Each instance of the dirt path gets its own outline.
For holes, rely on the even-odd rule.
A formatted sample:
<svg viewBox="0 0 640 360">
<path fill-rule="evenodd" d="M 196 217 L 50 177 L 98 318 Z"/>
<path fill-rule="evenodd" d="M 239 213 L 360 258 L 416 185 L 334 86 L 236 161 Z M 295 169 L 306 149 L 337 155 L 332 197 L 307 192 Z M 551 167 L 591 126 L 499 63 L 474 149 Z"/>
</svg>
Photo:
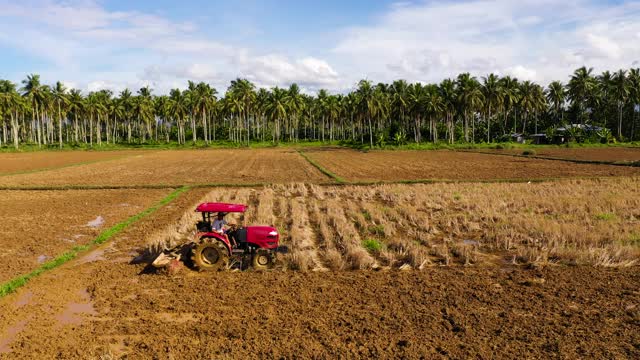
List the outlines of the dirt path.
<svg viewBox="0 0 640 360">
<path fill-rule="evenodd" d="M 187 208 L 204 196 L 208 189 L 191 190 L 153 215 L 132 226 L 103 247 L 100 256 L 88 255 L 34 280 L 16 293 L 0 299 L 0 358 L 86 358 L 107 355 L 137 358 L 196 358 L 204 356 L 239 358 L 320 357 L 328 358 L 345 357 L 446 357 L 629 358 L 640 357 L 640 269 L 636 267 L 612 270 L 587 267 L 558 267 L 536 270 L 508 267 L 432 267 L 423 271 L 257 272 L 201 274 L 186 271 L 173 276 L 143 274 L 143 265 L 128 265 L 136 250 L 150 240 L 144 237 L 161 225 L 179 219 Z"/>
</svg>

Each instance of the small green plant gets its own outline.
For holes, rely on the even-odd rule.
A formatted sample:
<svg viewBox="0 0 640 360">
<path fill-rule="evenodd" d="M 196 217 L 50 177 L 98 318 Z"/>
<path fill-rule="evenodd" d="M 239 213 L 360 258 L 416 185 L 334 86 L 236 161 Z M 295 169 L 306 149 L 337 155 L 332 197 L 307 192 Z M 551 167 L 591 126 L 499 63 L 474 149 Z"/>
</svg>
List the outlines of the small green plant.
<svg viewBox="0 0 640 360">
<path fill-rule="evenodd" d="M 456 192 L 453 195 L 453 199 L 457 201 L 461 200 L 462 197 L 460 193 Z"/>
<path fill-rule="evenodd" d="M 370 213 L 366 210 L 363 210 L 362 212 L 363 216 L 366 221 L 371 221 L 372 218 Z"/>
<path fill-rule="evenodd" d="M 379 240 L 375 239 L 367 239 L 362 241 L 362 245 L 368 252 L 373 253 L 378 252 L 383 249 L 383 245 Z"/>
<path fill-rule="evenodd" d="M 536 155 L 536 154 L 535 150 L 529 149 L 523 151 L 522 155 L 527 156 L 532 156 Z"/>
<path fill-rule="evenodd" d="M 371 225 L 373 226 L 369 226 L 368 230 L 371 235 L 378 236 L 384 236 L 385 230 L 383 225 Z"/>
<path fill-rule="evenodd" d="M 599 213 L 601 214 L 597 214 L 595 217 L 597 220 L 608 221 L 615 219 L 615 214 L 611 213 Z"/>
<path fill-rule="evenodd" d="M 398 145 L 405 145 L 406 143 L 406 134 L 404 130 L 401 130 L 394 135 L 394 140 L 397 146 Z"/>
</svg>

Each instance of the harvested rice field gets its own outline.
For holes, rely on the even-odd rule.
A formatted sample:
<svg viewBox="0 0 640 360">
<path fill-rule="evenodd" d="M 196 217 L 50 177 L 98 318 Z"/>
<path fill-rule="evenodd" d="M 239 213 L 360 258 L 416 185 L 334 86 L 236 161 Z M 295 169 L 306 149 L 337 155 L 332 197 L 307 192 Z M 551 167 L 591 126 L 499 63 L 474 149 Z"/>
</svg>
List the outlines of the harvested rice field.
<svg viewBox="0 0 640 360">
<path fill-rule="evenodd" d="M 213 150 L 147 151 L 136 155 L 115 160 L 50 170 L 42 172 L 0 177 L 0 186 L 80 186 L 84 185 L 99 186 L 142 186 L 155 185 L 170 186 L 190 184 L 204 184 L 215 183 L 230 184 L 302 181 L 317 182 L 328 181 L 327 177 L 310 164 L 294 150 L 266 149 L 262 150 L 235 150 L 219 149 Z"/>
<path fill-rule="evenodd" d="M 30 271 L 61 254 L 74 246 L 88 244 L 102 231 L 145 209 L 165 196 L 170 190 L 70 190 L 66 191 L 0 191 L 0 217 L 5 225 L 0 231 L 0 264 L 0 283 L 13 277 Z"/>
<path fill-rule="evenodd" d="M 594 164 L 580 164 L 540 159 L 529 159 L 521 157 L 498 157 L 486 154 L 452 151 L 372 151 L 366 152 L 351 150 L 328 150 L 308 150 L 305 154 L 329 171 L 341 178 L 354 182 L 361 181 L 369 182 L 382 181 L 409 181 L 422 179 L 441 180 L 527 180 L 553 178 L 621 176 L 640 176 L 640 168 L 623 167 Z"/>
<path fill-rule="evenodd" d="M 219 201 L 248 204 L 248 210 L 241 216 L 229 215 L 228 221 L 238 224 L 275 225 L 281 232 L 282 242 L 290 251 L 279 260 L 281 270 L 327 271 L 374 269 L 426 269 L 433 266 L 480 265 L 499 266 L 504 264 L 545 265 L 555 264 L 609 266 L 632 266 L 640 262 L 640 179 L 613 179 L 600 180 L 568 180 L 551 183 L 435 184 L 356 186 L 322 186 L 303 184 L 275 185 L 259 189 L 237 188 L 214 189 L 198 203 Z M 180 221 L 169 225 L 164 236 L 158 236 L 152 241 L 171 244 L 180 239 L 192 237 L 199 214 L 188 209 Z"/>
</svg>

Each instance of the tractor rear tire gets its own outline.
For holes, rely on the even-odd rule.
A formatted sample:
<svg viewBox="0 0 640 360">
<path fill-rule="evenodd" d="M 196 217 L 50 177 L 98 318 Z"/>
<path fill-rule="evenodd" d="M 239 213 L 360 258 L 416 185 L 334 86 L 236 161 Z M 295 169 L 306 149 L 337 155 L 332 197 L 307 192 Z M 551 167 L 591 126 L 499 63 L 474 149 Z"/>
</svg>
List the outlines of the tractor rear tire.
<svg viewBox="0 0 640 360">
<path fill-rule="evenodd" d="M 226 269 L 229 262 L 229 257 L 227 248 L 221 241 L 210 238 L 203 239 L 203 240 L 193 248 L 191 259 L 195 268 L 199 271 L 213 271 Z"/>
<path fill-rule="evenodd" d="M 275 264 L 273 254 L 267 250 L 263 249 L 257 249 L 252 257 L 252 267 L 256 270 L 267 270 L 273 268 Z"/>
</svg>

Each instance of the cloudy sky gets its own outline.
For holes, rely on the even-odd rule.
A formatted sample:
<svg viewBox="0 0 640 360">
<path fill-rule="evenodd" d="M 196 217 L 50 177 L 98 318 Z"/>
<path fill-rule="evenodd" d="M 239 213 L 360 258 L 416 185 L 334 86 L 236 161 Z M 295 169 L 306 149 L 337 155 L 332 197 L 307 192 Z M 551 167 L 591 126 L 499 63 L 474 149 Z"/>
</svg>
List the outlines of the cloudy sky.
<svg viewBox="0 0 640 360">
<path fill-rule="evenodd" d="M 334 91 L 350 90 L 361 78 L 387 82 L 401 78 L 413 82 L 436 82 L 464 71 L 480 76 L 490 73 L 507 74 L 545 84 L 552 80 L 565 80 L 575 68 L 585 65 L 600 71 L 640 66 L 640 1 L 544 0 L 438 1 L 336 0 L 311 1 L 295 0 L 176 1 L 172 0 L 105 1 L 83 0 L 0 0 L 0 77 L 19 82 L 29 73 L 39 73 L 46 84 L 61 80 L 69 86 L 88 91 L 105 88 L 116 91 L 150 85 L 156 93 L 166 93 L 172 87 L 184 88 L 188 79 L 208 82 L 223 92 L 232 78 L 245 77 L 263 87 L 286 86 L 296 81 L 308 93 L 324 88 Z"/>
</svg>

